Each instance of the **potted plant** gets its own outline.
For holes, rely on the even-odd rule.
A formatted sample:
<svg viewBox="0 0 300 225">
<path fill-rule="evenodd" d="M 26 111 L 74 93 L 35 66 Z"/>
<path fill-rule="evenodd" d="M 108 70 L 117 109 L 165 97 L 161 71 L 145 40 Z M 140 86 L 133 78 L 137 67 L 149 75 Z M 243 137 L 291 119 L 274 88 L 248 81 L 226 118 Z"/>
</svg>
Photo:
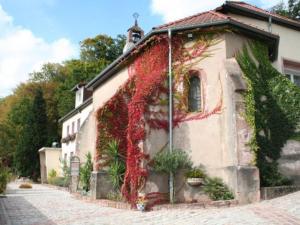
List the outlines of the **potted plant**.
<svg viewBox="0 0 300 225">
<path fill-rule="evenodd" d="M 206 176 L 205 172 L 200 168 L 192 168 L 191 170 L 187 171 L 185 175 L 187 179 L 187 183 L 191 186 L 199 186 L 204 184 L 204 180 Z"/>
<path fill-rule="evenodd" d="M 147 201 L 144 195 L 140 196 L 139 196 L 136 202 L 137 209 L 142 212 L 144 212 L 146 209 Z"/>
</svg>

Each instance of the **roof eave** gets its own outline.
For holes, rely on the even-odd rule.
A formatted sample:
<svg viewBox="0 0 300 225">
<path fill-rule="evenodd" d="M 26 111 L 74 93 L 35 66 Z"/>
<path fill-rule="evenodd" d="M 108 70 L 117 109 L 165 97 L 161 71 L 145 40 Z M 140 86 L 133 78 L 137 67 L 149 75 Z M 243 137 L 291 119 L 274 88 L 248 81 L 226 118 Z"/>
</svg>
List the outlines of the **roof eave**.
<svg viewBox="0 0 300 225">
<path fill-rule="evenodd" d="M 281 25 L 297 30 L 300 30 L 300 24 L 299 24 L 296 22 L 294 22 L 280 18 L 276 17 L 272 15 L 268 15 L 264 13 L 252 10 L 235 4 L 236 3 L 227 2 L 226 3 L 216 9 L 216 11 L 219 11 L 228 10 L 233 13 L 250 16 L 254 18 L 261 19 L 268 21 L 270 17 L 272 18 L 272 22 Z"/>
<path fill-rule="evenodd" d="M 258 34 L 264 41 L 268 38 L 275 41 L 273 43 L 275 48 L 274 53 L 272 56 L 271 60 L 275 60 L 277 57 L 279 38 L 279 36 L 270 33 L 256 28 L 230 19 L 225 19 L 223 20 L 216 21 L 205 23 L 197 24 L 185 26 L 177 26 L 165 28 L 160 29 L 151 31 L 132 48 L 130 49 L 118 58 L 97 76 L 86 85 L 86 87 L 92 90 L 96 88 L 111 76 L 115 72 L 119 69 L 118 67 L 119 63 L 123 61 L 127 57 L 129 56 L 132 51 L 136 49 L 139 45 L 152 36 L 156 34 L 167 33 L 170 28 L 173 31 L 181 31 L 194 29 L 201 28 L 206 28 L 214 26 L 215 27 L 220 26 L 229 25 L 245 30 L 252 31 L 247 33 L 250 35 L 255 36 L 254 34 Z"/>
<path fill-rule="evenodd" d="M 153 30 L 144 36 L 137 44 L 122 55 L 119 57 L 111 64 L 105 69 L 97 76 L 86 85 L 86 88 L 88 88 L 92 90 L 95 88 L 110 76 L 110 74 L 116 71 L 118 69 L 114 67 L 119 64 L 122 60 L 129 56 L 132 51 L 136 49 L 139 45 L 152 36 L 156 34 L 167 33 L 170 28 L 172 31 L 187 30 L 197 28 L 203 28 L 213 26 L 222 25 L 226 25 L 227 22 L 228 24 L 228 20 L 221 20 L 223 21 L 219 21 L 207 23 L 198 24 L 186 26 L 181 26 L 166 28 L 155 30 Z"/>
<path fill-rule="evenodd" d="M 79 112 L 80 112 L 92 103 L 93 99 L 91 96 L 90 98 L 89 98 L 76 108 L 75 108 L 68 113 L 57 121 L 60 123 L 62 123 L 70 118 Z"/>
</svg>

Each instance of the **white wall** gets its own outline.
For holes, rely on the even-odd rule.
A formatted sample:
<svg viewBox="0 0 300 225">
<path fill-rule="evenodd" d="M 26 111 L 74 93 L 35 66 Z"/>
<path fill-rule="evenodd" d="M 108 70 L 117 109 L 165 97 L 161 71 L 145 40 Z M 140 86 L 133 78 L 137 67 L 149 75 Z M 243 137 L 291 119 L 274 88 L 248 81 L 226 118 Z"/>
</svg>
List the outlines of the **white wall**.
<svg viewBox="0 0 300 225">
<path fill-rule="evenodd" d="M 90 104 L 80 112 L 79 112 L 67 120 L 63 122 L 62 131 L 62 138 L 68 137 L 67 136 L 67 126 L 69 126 L 69 134 L 72 134 L 72 124 L 74 121 L 75 126 L 74 130 L 74 134 L 78 132 L 77 127 L 77 121 L 80 117 L 80 127 L 82 126 L 89 115 L 93 108 L 93 104 Z M 66 153 L 67 155 L 67 160 L 68 162 L 72 151 L 75 156 L 77 154 L 76 149 L 76 142 L 77 136 L 76 139 L 67 143 L 62 143 L 62 152 L 61 157 L 63 160 Z"/>
<path fill-rule="evenodd" d="M 278 69 L 281 72 L 283 72 L 282 62 L 283 58 L 298 62 L 300 62 L 300 31 L 293 30 L 293 29 L 278 25 L 273 23 L 272 26 L 272 33 L 280 36 L 279 46 L 278 59 L 273 63 L 274 67 Z M 233 14 L 228 14 L 228 15 L 241 21 L 247 24 L 249 24 L 264 30 L 268 32 L 268 22 L 242 16 Z"/>
</svg>

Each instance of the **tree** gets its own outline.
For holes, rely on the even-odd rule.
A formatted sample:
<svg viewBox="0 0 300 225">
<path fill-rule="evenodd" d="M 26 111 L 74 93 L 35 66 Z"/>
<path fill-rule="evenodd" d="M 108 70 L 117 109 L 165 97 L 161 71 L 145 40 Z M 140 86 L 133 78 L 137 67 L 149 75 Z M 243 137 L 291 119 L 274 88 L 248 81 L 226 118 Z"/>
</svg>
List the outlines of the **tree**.
<svg viewBox="0 0 300 225">
<path fill-rule="evenodd" d="M 43 97 L 43 93 L 42 89 L 37 89 L 31 106 L 29 106 L 27 110 L 23 111 L 25 117 L 23 122 L 27 122 L 23 126 L 20 135 L 17 146 L 15 157 L 15 163 L 17 170 L 21 176 L 26 176 L 30 177 L 36 181 L 40 173 L 39 164 L 40 166 L 38 151 L 41 147 L 44 147 L 47 142 L 47 124 L 46 105 L 45 101 Z M 23 100 L 28 102 L 27 98 Z"/>
<path fill-rule="evenodd" d="M 287 6 L 283 1 L 276 5 L 271 9 L 271 11 L 283 16 L 285 16 L 294 19 L 300 19 L 300 0 L 289 0 Z"/>
<path fill-rule="evenodd" d="M 80 43 L 81 52 L 80 56 L 82 61 L 86 61 L 93 62 L 100 60 L 105 60 L 108 64 L 115 60 L 118 56 L 122 54 L 122 51 L 125 44 L 126 37 L 123 35 L 118 35 L 117 38 L 113 39 L 113 38 L 106 35 L 105 35 L 100 34 L 93 38 L 88 38 L 84 40 Z"/>
</svg>

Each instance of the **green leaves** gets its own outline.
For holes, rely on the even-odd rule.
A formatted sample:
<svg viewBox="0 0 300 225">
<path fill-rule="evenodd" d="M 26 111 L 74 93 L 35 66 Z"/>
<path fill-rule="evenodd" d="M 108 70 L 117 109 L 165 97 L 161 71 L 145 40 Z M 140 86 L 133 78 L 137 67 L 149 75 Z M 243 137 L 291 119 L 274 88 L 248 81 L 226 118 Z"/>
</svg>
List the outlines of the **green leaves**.
<svg viewBox="0 0 300 225">
<path fill-rule="evenodd" d="M 125 162 L 125 157 L 120 154 L 119 151 L 119 145 L 117 141 L 113 140 L 108 143 L 106 150 L 105 148 L 105 155 L 106 161 L 108 165 L 108 173 L 114 189 L 120 189 L 121 185 L 123 182 L 124 177 L 126 169 Z"/>
<path fill-rule="evenodd" d="M 92 159 L 91 154 L 89 151 L 86 155 L 86 160 L 85 164 L 81 167 L 80 168 L 80 181 L 82 185 L 83 188 L 86 192 L 90 190 L 90 181 L 91 173 L 93 169 Z"/>
<path fill-rule="evenodd" d="M 261 182 L 261 186 L 269 186 L 280 185 L 284 180 L 278 169 L 277 161 L 280 157 L 281 150 L 286 141 L 294 136 L 297 125 L 300 121 L 300 89 L 283 75 L 274 68 L 269 60 L 267 46 L 259 42 L 254 41 L 244 48 L 241 54 L 237 55 L 237 60 L 243 72 L 248 85 L 248 89 L 244 96 L 246 110 L 245 114 L 246 122 L 250 125 L 254 132 L 252 139 L 248 144 L 256 155 L 256 163 L 260 170 Z"/>
<path fill-rule="evenodd" d="M 113 162 L 109 165 L 108 173 L 110 177 L 112 184 L 115 189 L 119 189 L 123 181 L 126 168 L 124 162 L 117 160 Z"/>
<path fill-rule="evenodd" d="M 220 200 L 229 200 L 234 199 L 234 195 L 233 194 L 229 189 L 223 182 L 221 178 L 216 177 L 214 178 L 207 178 L 205 182 L 203 190 L 204 190 L 204 192 L 208 194 L 211 199 L 215 201 Z"/>
<path fill-rule="evenodd" d="M 153 159 L 154 163 L 153 167 L 156 172 L 173 173 L 173 174 L 180 169 L 190 168 L 192 167 L 192 163 L 187 153 L 181 150 L 174 150 L 173 152 L 165 151 L 159 153 L 155 155 Z"/>
</svg>

